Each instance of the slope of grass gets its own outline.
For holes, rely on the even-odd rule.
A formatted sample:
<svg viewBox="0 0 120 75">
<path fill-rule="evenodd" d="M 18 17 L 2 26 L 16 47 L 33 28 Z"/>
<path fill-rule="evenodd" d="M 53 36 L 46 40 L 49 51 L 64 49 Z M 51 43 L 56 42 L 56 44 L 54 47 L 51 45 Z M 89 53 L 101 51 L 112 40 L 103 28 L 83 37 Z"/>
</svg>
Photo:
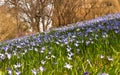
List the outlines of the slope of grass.
<svg viewBox="0 0 120 75">
<path fill-rule="evenodd" d="M 79 23 L 76 23 L 76 25 L 67 26 L 63 28 L 59 28 L 46 32 L 29 36 L 27 36 L 20 38 L 4 42 L 0 44 L 0 73 L 4 75 L 6 74 L 21 75 L 119 75 L 120 73 L 120 58 L 119 60 L 120 54 L 120 19 L 119 14 L 115 14 L 113 15 L 109 15 L 92 20 Z"/>
</svg>

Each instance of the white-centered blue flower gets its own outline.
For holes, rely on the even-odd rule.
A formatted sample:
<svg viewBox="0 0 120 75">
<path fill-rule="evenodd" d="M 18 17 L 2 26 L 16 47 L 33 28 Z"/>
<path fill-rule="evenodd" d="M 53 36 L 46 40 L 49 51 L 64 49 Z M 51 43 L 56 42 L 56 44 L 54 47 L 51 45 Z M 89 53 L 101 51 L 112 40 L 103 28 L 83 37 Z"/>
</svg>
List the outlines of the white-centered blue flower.
<svg viewBox="0 0 120 75">
<path fill-rule="evenodd" d="M 34 75 L 37 75 L 37 70 L 35 68 L 31 70 Z"/>
<path fill-rule="evenodd" d="M 18 70 L 16 70 L 16 75 L 20 75 L 22 73 Z"/>
<path fill-rule="evenodd" d="M 39 69 L 42 73 L 45 69 L 43 68 L 45 67 L 40 66 Z"/>
</svg>

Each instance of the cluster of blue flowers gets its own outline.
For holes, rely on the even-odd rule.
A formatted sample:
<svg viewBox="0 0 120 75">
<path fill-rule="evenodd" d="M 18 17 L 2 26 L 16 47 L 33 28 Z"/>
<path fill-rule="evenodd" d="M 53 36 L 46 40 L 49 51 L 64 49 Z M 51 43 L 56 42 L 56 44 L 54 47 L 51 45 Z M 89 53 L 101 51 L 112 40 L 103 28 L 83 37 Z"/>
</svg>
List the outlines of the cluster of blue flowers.
<svg viewBox="0 0 120 75">
<path fill-rule="evenodd" d="M 0 43 L 0 60 L 3 60 L 7 58 L 7 59 L 11 59 L 12 54 L 13 55 L 26 54 L 28 51 L 33 50 L 34 50 L 38 52 L 38 49 L 40 53 L 44 53 L 46 46 L 45 47 L 46 43 L 47 45 L 47 47 L 51 48 L 53 47 L 49 46 L 51 44 L 47 44 L 48 43 L 52 43 L 56 45 L 57 47 L 57 45 L 62 47 L 65 46 L 66 48 L 67 59 L 70 60 L 72 60 L 72 57 L 76 54 L 70 50 L 72 50 L 72 48 L 70 44 L 74 45 L 77 49 L 81 43 L 85 45 L 86 46 L 91 45 L 89 44 L 94 44 L 99 38 L 100 37 L 104 39 L 110 37 L 111 32 L 115 34 L 120 34 L 120 13 L 115 13 L 117 14 L 111 14 L 101 17 L 92 20 L 80 22 L 74 24 L 70 24 L 67 26 L 66 26 L 59 28 L 55 28 L 51 30 L 46 31 L 46 32 L 34 34 L 29 36 L 25 36 L 20 38 L 15 39 L 3 42 Z M 64 68 L 72 69 L 73 66 L 69 64 L 66 61 Z M 56 56 L 52 55 L 50 51 L 48 54 L 51 54 L 51 57 L 46 56 L 46 59 L 52 58 L 56 58 Z M 36 75 L 37 71 L 34 69 L 31 71 Z M 41 65 L 40 70 L 40 71 L 44 71 L 44 69 Z M 79 53 L 80 49 L 78 48 L 76 52 Z M 17 66 L 20 67 L 21 67 L 21 64 L 18 63 Z M 20 74 L 20 72 L 18 71 L 16 72 Z M 114 59 L 108 58 L 112 60 Z M 11 69 L 10 72 L 11 74 Z M 43 60 L 42 61 L 43 63 Z"/>
<path fill-rule="evenodd" d="M 115 14 L 111 14 L 101 17 L 91 20 L 87 21 L 80 22 L 66 26 L 59 28 L 55 28 L 52 30 L 48 30 L 50 31 L 43 32 L 43 34 L 39 34 L 39 33 L 28 36 L 26 36 L 19 38 L 15 39 L 0 43 L 0 49 L 3 50 L 15 50 L 19 48 L 29 48 L 34 46 L 38 46 L 44 43 L 45 42 L 49 42 L 54 41 L 54 38 L 59 38 L 65 40 L 63 41 L 67 40 L 66 36 L 67 37 L 75 35 L 79 36 L 83 37 L 81 36 L 86 36 L 86 38 L 88 34 L 91 33 L 96 33 L 96 34 L 101 30 L 104 38 L 106 34 L 107 36 L 108 31 L 113 30 L 114 30 L 115 33 L 119 33 L 120 31 L 120 14 L 118 13 Z M 69 31 L 75 30 L 75 28 L 77 32 L 71 32 Z M 52 34 L 51 31 L 54 31 Z M 66 33 L 67 34 L 62 34 L 62 33 Z"/>
</svg>

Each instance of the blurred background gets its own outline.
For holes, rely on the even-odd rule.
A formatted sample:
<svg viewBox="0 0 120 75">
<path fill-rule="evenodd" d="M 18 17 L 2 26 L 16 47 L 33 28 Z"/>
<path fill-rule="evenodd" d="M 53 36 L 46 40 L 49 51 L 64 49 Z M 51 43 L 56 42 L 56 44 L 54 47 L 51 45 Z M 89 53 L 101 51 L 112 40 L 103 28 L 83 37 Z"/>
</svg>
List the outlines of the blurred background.
<svg viewBox="0 0 120 75">
<path fill-rule="evenodd" d="M 120 0 L 0 0 L 0 41 L 10 40 L 11 39 L 16 38 L 27 35 L 33 34 L 38 32 L 42 32 L 53 28 L 64 26 L 68 24 L 74 23 L 86 20 L 88 20 L 102 16 L 109 14 L 119 13 L 120 11 Z"/>
</svg>

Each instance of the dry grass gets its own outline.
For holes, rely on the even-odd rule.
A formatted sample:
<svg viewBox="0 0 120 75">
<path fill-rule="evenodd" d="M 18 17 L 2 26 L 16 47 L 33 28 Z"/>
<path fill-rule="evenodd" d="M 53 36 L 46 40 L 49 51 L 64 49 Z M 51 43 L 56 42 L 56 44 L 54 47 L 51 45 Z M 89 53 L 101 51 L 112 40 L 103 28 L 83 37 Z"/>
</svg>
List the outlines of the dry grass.
<svg viewBox="0 0 120 75">
<path fill-rule="evenodd" d="M 1 7 L 0 10 L 1 10 L 0 13 L 0 41 L 6 40 L 10 39 L 15 38 L 16 34 L 16 30 L 17 32 L 16 28 L 17 30 L 16 21 L 12 16 L 11 18 L 11 16 L 4 7 Z"/>
</svg>

